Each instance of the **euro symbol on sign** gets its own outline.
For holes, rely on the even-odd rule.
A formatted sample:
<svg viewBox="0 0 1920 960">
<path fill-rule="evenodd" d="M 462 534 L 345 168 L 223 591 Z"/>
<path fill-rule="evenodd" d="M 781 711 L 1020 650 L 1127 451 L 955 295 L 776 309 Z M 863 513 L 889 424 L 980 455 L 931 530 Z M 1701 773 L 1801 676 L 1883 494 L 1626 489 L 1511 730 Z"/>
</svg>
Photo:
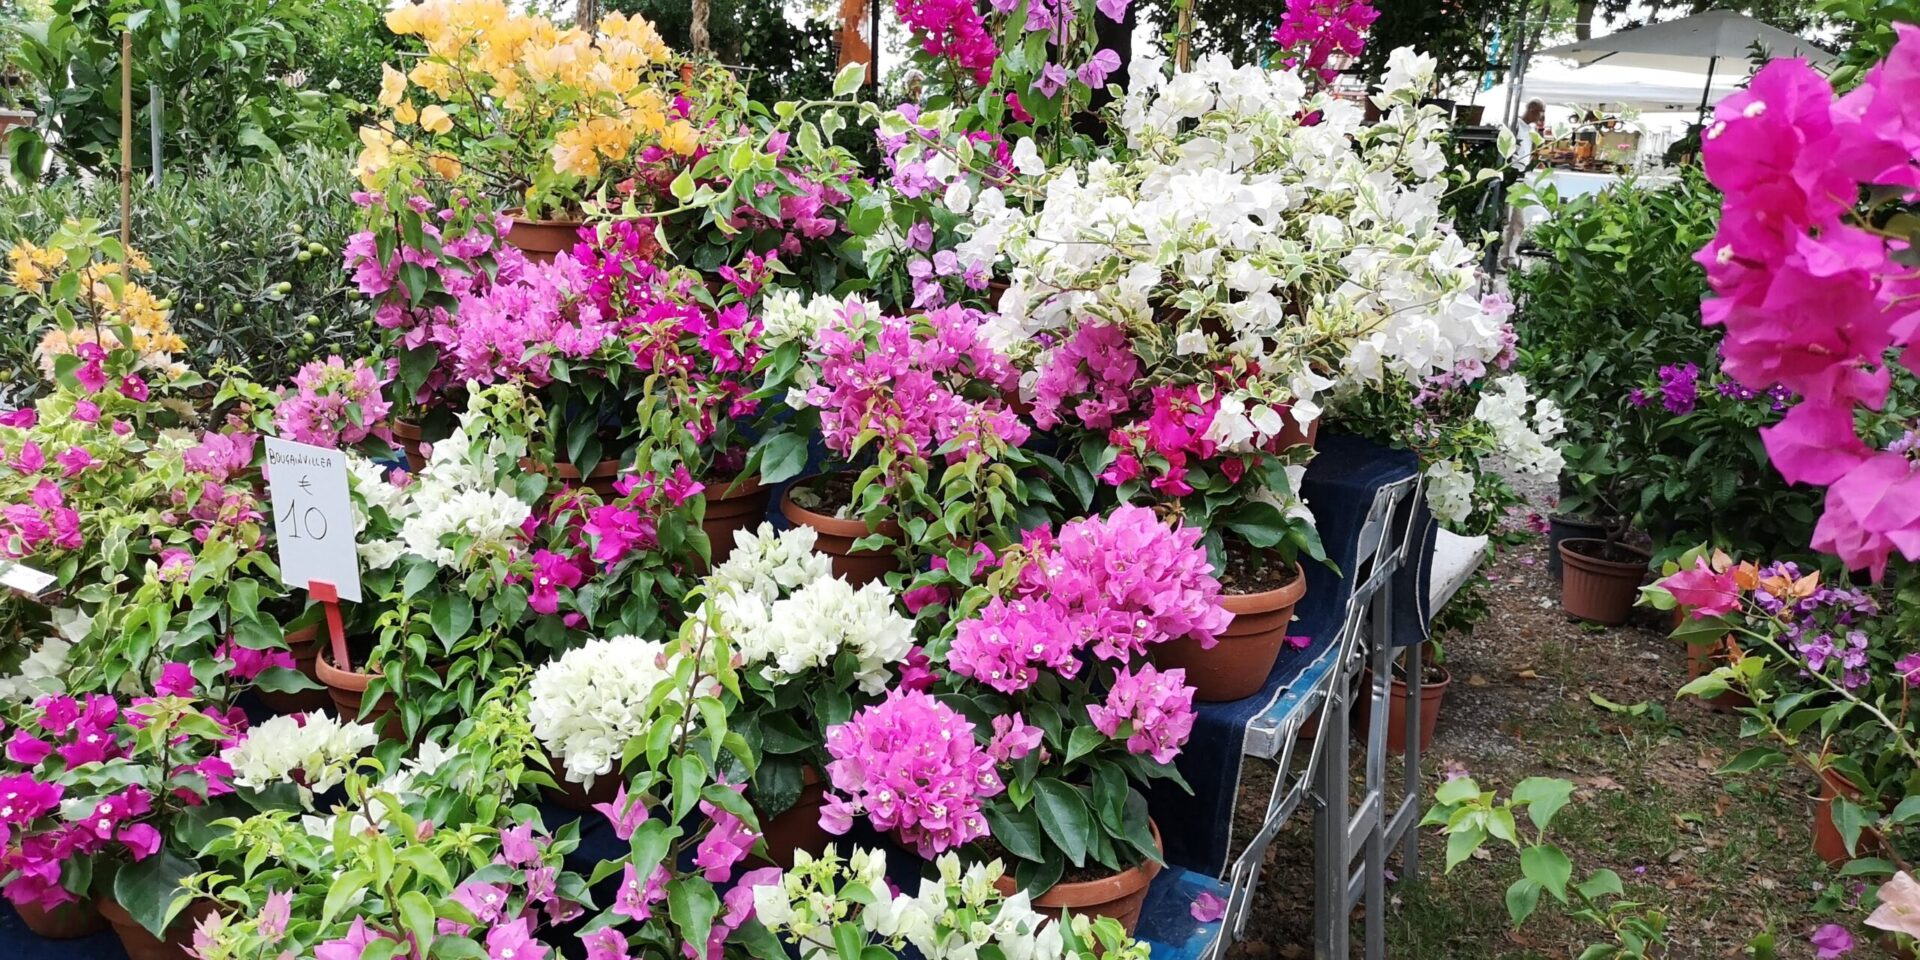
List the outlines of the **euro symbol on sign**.
<svg viewBox="0 0 1920 960">
<path fill-rule="evenodd" d="M 308 476 L 303 474 L 296 485 L 303 491 L 310 491 L 310 480 Z"/>
</svg>

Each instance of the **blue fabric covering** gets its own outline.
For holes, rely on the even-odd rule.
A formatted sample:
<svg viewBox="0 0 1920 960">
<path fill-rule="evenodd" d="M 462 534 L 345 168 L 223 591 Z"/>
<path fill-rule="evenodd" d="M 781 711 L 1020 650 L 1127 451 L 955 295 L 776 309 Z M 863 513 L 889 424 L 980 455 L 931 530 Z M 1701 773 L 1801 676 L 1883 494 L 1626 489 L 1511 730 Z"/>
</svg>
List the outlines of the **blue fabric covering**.
<svg viewBox="0 0 1920 960">
<path fill-rule="evenodd" d="M 26 927 L 10 903 L 0 901 L 0 950 L 11 960 L 126 960 L 126 954 L 117 936 L 109 929 L 89 937 L 76 940 L 50 940 L 41 938 Z"/>
<path fill-rule="evenodd" d="M 1313 512 L 1332 567 L 1307 562 L 1308 590 L 1297 610 L 1293 635 L 1310 638 L 1306 648 L 1285 647 L 1261 691 L 1241 701 L 1199 705 L 1196 726 L 1178 761 L 1177 768 L 1194 789 L 1191 797 L 1173 783 L 1157 782 L 1149 796 L 1151 810 L 1162 831 L 1168 862 L 1218 878 L 1226 869 L 1246 728 L 1259 715 L 1282 718 L 1305 706 L 1304 694 L 1332 667 L 1331 656 L 1352 593 L 1360 532 L 1378 489 L 1414 476 L 1418 465 L 1411 452 L 1391 450 L 1352 436 L 1323 435 L 1304 479 L 1302 494 Z"/>
<path fill-rule="evenodd" d="M 1174 866 L 1168 866 L 1155 879 L 1149 890 L 1135 935 L 1151 947 L 1153 960 L 1197 960 L 1221 935 L 1222 921 L 1201 922 L 1194 919 L 1191 912 L 1193 903 L 1201 893 L 1210 893 L 1224 901 L 1230 892 L 1226 884 L 1214 878 Z"/>
</svg>

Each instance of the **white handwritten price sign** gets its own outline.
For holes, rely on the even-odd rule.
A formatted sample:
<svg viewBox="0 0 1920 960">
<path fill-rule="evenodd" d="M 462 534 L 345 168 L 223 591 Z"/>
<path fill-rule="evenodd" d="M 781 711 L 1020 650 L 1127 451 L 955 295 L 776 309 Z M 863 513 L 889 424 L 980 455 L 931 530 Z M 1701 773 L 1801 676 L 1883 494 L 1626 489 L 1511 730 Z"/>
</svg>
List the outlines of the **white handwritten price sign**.
<svg viewBox="0 0 1920 960">
<path fill-rule="evenodd" d="M 313 584 L 331 584 L 339 598 L 357 602 L 362 599 L 345 453 L 341 451 L 268 437 L 265 441 L 273 521 L 277 534 L 282 581 L 289 586 L 312 589 Z"/>
</svg>

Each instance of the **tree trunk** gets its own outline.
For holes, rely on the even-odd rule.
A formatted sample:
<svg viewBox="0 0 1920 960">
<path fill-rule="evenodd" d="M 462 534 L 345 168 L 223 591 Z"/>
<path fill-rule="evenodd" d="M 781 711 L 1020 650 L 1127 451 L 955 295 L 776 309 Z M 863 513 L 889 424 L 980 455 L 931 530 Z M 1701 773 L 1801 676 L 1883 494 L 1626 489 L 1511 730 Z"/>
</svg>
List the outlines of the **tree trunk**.
<svg viewBox="0 0 1920 960">
<path fill-rule="evenodd" d="M 851 63 L 861 63 L 867 65 L 867 79 L 871 83 L 876 81 L 874 69 L 874 52 L 866 34 L 866 21 L 870 12 L 877 16 L 877 11 L 869 11 L 869 0 L 841 0 L 839 8 L 840 27 L 838 67 L 843 68 Z"/>
<path fill-rule="evenodd" d="M 696 56 L 708 56 L 711 52 L 708 26 L 710 10 L 710 0 L 691 0 L 689 33 L 692 50 Z"/>
<path fill-rule="evenodd" d="M 596 29 L 600 16 L 598 0 L 577 0 L 574 18 L 575 25 L 581 29 L 591 31 Z"/>
<path fill-rule="evenodd" d="M 1593 23 L 1598 4 L 1597 0 L 1578 0 L 1575 18 L 1576 39 L 1582 41 L 1591 40 Z"/>
</svg>

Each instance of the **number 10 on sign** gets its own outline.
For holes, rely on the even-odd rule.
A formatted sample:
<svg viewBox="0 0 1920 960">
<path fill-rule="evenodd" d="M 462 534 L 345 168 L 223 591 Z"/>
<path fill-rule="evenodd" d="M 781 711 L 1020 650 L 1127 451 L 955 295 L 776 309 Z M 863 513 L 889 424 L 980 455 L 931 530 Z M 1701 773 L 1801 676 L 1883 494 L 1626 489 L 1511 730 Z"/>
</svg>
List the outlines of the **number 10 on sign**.
<svg viewBox="0 0 1920 960">
<path fill-rule="evenodd" d="M 340 599 L 357 602 L 362 599 L 345 453 L 335 450 L 268 437 L 265 441 L 272 515 L 277 537 L 282 583 L 303 589 L 316 582 L 333 584 Z"/>
</svg>

